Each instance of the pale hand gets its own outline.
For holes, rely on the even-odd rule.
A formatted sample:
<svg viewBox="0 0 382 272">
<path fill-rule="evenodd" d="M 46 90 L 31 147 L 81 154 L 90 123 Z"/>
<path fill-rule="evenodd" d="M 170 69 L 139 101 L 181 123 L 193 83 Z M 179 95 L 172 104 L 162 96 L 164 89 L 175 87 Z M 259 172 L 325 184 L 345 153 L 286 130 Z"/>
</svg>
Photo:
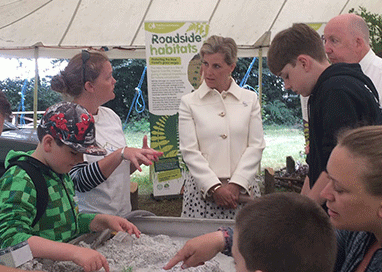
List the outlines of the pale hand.
<svg viewBox="0 0 382 272">
<path fill-rule="evenodd" d="M 125 147 L 123 155 L 125 159 L 129 160 L 131 164 L 133 164 L 137 170 L 138 169 L 141 173 L 142 170 L 140 166 L 142 164 L 148 166 L 152 164 L 152 161 L 157 161 L 159 157 L 160 157 L 164 154 L 161 152 L 159 152 L 149 147 L 147 143 L 147 136 L 145 135 L 143 139 L 143 144 L 142 148 L 137 148 Z"/>
<path fill-rule="evenodd" d="M 73 253 L 73 262 L 82 267 L 85 272 L 99 271 L 102 267 L 104 268 L 106 272 L 110 271 L 108 263 L 105 257 L 100 253 L 92 249 L 81 247 L 76 247 L 76 249 Z"/>
<path fill-rule="evenodd" d="M 93 220 L 91 221 L 90 226 L 89 226 L 92 231 L 101 231 L 106 229 L 110 229 L 114 231 L 124 231 L 130 234 L 130 235 L 135 234 L 135 235 L 138 239 L 141 233 L 136 226 L 127 220 L 127 219 L 117 216 L 105 214 L 97 214 Z"/>
<path fill-rule="evenodd" d="M 221 231 L 215 231 L 217 232 L 208 233 L 204 235 L 196 237 L 190 240 L 188 240 L 181 250 L 162 268 L 168 270 L 175 266 L 178 262 L 183 262 L 182 267 L 184 269 L 190 267 L 195 267 L 203 264 L 207 261 L 211 259 L 224 249 L 225 242 L 223 234 Z"/>
</svg>

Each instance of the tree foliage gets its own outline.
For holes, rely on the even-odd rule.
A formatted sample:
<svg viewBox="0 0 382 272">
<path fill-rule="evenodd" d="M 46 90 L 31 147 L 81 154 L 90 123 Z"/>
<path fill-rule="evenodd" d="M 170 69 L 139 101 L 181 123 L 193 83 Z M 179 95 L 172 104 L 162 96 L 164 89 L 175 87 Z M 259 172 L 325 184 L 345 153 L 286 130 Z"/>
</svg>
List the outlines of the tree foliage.
<svg viewBox="0 0 382 272">
<path fill-rule="evenodd" d="M 34 91 L 34 78 L 27 80 L 17 79 L 13 80 L 8 78 L 4 80 L 0 81 L 0 89 L 4 92 L 12 107 L 12 111 L 22 111 L 22 102 L 24 102 L 25 111 L 33 111 Z M 61 95 L 55 92 L 50 89 L 50 83 L 48 78 L 44 78 L 40 81 L 39 79 L 38 92 L 37 111 L 45 111 L 49 106 L 58 102 L 62 100 Z M 24 95 L 22 100 L 22 91 L 25 84 Z"/>
<path fill-rule="evenodd" d="M 143 105 L 142 97 L 138 100 L 139 104 L 137 105 L 138 110 L 142 110 L 144 105 L 144 110 L 142 113 L 138 113 L 135 109 L 135 107 L 132 103 L 138 86 L 142 76 L 146 63 L 145 59 L 117 59 L 111 61 L 114 70 L 113 75 L 117 82 L 114 89 L 115 95 L 115 99 L 105 104 L 105 106 L 112 108 L 121 118 L 124 121 L 128 117 L 130 121 L 136 121 L 142 118 L 148 119 L 149 114 L 148 109 L 147 78 L 145 73 L 141 87 L 142 94 L 144 101 Z M 130 117 L 128 114 L 131 108 Z"/>
<path fill-rule="evenodd" d="M 302 124 L 301 105 L 299 96 L 289 90 L 284 89 L 282 80 L 271 73 L 266 63 L 266 58 L 263 58 L 262 64 L 263 68 L 262 77 L 262 115 L 264 124 L 293 125 L 298 124 Z M 252 58 L 240 58 L 232 75 L 239 84 L 245 75 L 252 60 Z M 257 59 L 253 66 L 249 77 L 245 85 L 250 85 L 249 89 L 255 89 L 258 94 L 259 92 L 259 76 L 258 72 L 259 68 L 259 62 Z"/>
</svg>

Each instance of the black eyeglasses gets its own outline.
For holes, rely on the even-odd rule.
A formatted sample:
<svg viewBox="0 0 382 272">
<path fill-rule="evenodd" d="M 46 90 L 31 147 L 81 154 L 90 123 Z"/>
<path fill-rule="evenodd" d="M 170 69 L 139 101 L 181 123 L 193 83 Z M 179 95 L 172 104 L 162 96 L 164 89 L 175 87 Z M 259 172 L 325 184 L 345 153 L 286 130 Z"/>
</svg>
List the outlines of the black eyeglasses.
<svg viewBox="0 0 382 272">
<path fill-rule="evenodd" d="M 82 65 L 83 79 L 83 83 L 85 86 L 85 73 L 86 63 L 90 58 L 90 53 L 86 50 L 82 50 Z"/>
</svg>

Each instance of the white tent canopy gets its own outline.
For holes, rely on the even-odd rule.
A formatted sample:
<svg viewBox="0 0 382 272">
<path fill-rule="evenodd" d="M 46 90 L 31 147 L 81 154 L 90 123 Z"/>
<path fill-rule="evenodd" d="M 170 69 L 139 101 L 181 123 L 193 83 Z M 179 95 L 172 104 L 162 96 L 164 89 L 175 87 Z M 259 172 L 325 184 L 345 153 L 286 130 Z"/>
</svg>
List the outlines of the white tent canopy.
<svg viewBox="0 0 382 272">
<path fill-rule="evenodd" d="M 265 53 L 272 37 L 278 32 L 296 22 L 313 23 L 322 23 L 339 14 L 346 13 L 352 8 L 358 9 L 360 5 L 373 13 L 382 13 L 382 0 L 221 0 L 44 0 L 0 0 L 0 57 L 22 57 L 30 58 L 35 57 L 38 50 L 38 57 L 63 58 L 69 58 L 84 48 L 92 48 L 99 49 L 104 46 L 108 48 L 107 54 L 111 58 L 145 58 L 145 44 L 144 21 L 205 21 L 210 23 L 210 34 L 233 37 L 239 46 L 239 56 L 257 56 L 259 48 L 264 48 Z"/>
</svg>

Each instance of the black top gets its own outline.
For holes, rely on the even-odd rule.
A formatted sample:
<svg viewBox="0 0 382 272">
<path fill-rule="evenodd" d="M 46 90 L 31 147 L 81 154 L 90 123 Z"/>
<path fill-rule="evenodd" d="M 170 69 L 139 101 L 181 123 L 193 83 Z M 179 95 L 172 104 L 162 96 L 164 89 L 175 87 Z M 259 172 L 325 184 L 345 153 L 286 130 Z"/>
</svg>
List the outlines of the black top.
<svg viewBox="0 0 382 272">
<path fill-rule="evenodd" d="M 379 98 L 375 87 L 370 79 L 363 73 L 359 64 L 352 64 L 338 63 L 330 66 L 321 74 L 309 98 L 308 104 L 309 124 L 309 153 L 307 157 L 307 162 L 309 165 L 309 171 L 310 187 L 313 186 L 322 171 L 326 170 L 326 165 L 331 152 L 336 145 L 336 137 L 339 131 L 345 128 L 353 128 L 364 125 L 369 125 L 382 124 L 382 118 L 381 111 L 379 107 Z"/>
</svg>

